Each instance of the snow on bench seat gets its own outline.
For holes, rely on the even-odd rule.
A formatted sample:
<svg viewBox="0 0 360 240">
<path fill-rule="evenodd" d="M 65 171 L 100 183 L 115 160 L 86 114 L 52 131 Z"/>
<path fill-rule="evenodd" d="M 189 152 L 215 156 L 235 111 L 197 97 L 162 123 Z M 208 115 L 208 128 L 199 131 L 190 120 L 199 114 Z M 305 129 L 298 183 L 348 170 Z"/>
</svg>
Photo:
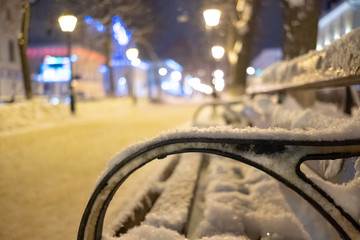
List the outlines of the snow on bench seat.
<svg viewBox="0 0 360 240">
<path fill-rule="evenodd" d="M 211 159 L 209 165 L 208 185 L 206 189 L 204 208 L 204 217 L 201 222 L 198 229 L 198 237 L 210 236 L 224 234 L 246 237 L 250 239 L 310 239 L 310 237 L 287 204 L 285 199 L 279 188 L 277 181 L 260 171 L 254 168 L 232 160 L 217 157 Z"/>
<path fill-rule="evenodd" d="M 158 228 L 163 227 L 170 230 L 173 230 L 179 233 L 183 233 L 187 222 L 200 166 L 202 156 L 198 154 L 185 154 L 175 158 L 165 167 L 159 170 L 149 179 L 148 183 L 143 188 L 139 190 L 139 194 L 132 201 L 125 211 L 120 212 L 119 217 L 113 222 L 112 226 L 102 238 L 112 239 L 112 236 L 121 237 L 121 239 L 131 239 L 132 233 L 139 226 L 153 226 Z"/>
<path fill-rule="evenodd" d="M 192 201 L 202 157 L 201 154 L 185 154 L 182 155 L 178 165 L 172 175 L 167 182 L 161 195 L 150 212 L 146 217 L 144 224 L 152 225 L 158 227 L 162 226 L 176 231 L 183 234 L 188 218 Z"/>
<path fill-rule="evenodd" d="M 248 94 L 277 92 L 283 90 L 295 88 L 314 88 L 336 86 L 345 86 L 349 85 L 360 84 L 360 29 L 356 29 L 351 32 L 320 51 L 313 51 L 288 61 L 281 61 L 272 65 L 264 70 L 263 76 L 259 78 L 251 80 L 246 90 Z"/>
<path fill-rule="evenodd" d="M 246 98 L 243 99 L 243 105 L 245 106 L 242 110 L 240 114 L 253 124 L 255 126 L 261 128 L 281 128 L 290 130 L 299 129 L 308 130 L 335 129 L 339 126 L 341 126 L 347 122 L 355 121 L 359 121 L 359 116 L 349 117 L 349 116 L 337 111 L 333 108 L 331 109 L 332 105 L 320 103 L 316 103 L 321 105 L 321 110 L 309 108 L 304 109 L 298 105 L 294 99 L 289 96 L 286 97 L 283 104 L 274 103 L 274 102 L 270 97 L 263 95 L 257 95 L 254 99 Z"/>
<path fill-rule="evenodd" d="M 110 226 L 106 227 L 105 235 L 114 236 L 119 236 L 125 233 L 130 229 L 141 223 L 144 219 L 147 213 L 150 211 L 158 197 L 159 197 L 163 189 L 164 185 L 162 182 L 166 181 L 169 176 L 171 175 L 173 170 L 176 166 L 178 162 L 178 157 L 171 158 L 169 163 L 164 161 L 152 174 L 148 176 L 146 180 L 141 187 L 134 196 L 127 196 L 132 199 L 127 205 L 119 210 L 119 206 L 113 206 L 114 204 L 117 205 L 116 197 L 112 200 L 111 211 L 116 213 L 111 214 L 117 216 L 111 222 Z"/>
</svg>

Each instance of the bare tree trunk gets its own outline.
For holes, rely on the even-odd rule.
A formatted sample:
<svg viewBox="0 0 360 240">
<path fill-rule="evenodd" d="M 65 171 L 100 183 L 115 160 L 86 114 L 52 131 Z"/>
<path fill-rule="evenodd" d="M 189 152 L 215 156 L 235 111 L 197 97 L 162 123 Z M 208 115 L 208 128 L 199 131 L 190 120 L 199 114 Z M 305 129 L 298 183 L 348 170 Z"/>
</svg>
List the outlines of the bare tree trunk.
<svg viewBox="0 0 360 240">
<path fill-rule="evenodd" d="M 282 0 L 282 7 L 284 26 L 283 57 L 284 60 L 288 60 L 296 57 L 316 48 L 318 24 L 320 13 L 320 7 L 321 1 L 315 0 L 303 0 L 303 4 L 295 6 L 287 0 Z M 297 93 L 289 91 L 288 93 L 297 100 L 298 103 L 304 107 L 310 107 L 316 100 L 316 94 L 315 90 L 306 90 L 302 91 L 298 91 Z"/>
<path fill-rule="evenodd" d="M 256 14 L 259 4 L 258 0 L 251 1 L 247 3 L 252 5 L 252 13 L 248 21 L 247 26 L 247 32 L 243 35 L 238 35 L 236 28 L 234 33 L 239 36 L 234 39 L 237 39 L 242 42 L 242 46 L 241 50 L 238 54 L 237 62 L 233 67 L 233 79 L 230 92 L 234 95 L 238 96 L 245 93 L 247 72 L 246 74 L 246 68 L 250 65 L 251 59 L 251 53 L 256 23 Z"/>
<path fill-rule="evenodd" d="M 31 80 L 30 75 L 28 59 L 26 54 L 28 39 L 29 24 L 30 18 L 30 8 L 28 0 L 23 0 L 22 3 L 22 9 L 21 14 L 22 18 L 20 34 L 19 32 L 18 37 L 18 44 L 21 62 L 23 78 L 26 99 L 31 99 L 33 95 L 32 92 Z"/>
<path fill-rule="evenodd" d="M 153 47 L 148 41 L 144 40 L 138 40 L 137 43 L 143 47 L 146 51 L 147 52 L 149 57 L 153 63 L 153 70 L 154 68 L 153 74 L 157 91 L 157 95 L 155 98 L 151 98 L 153 96 L 149 96 L 153 101 L 160 101 L 161 99 L 162 92 L 161 85 L 161 79 L 160 79 L 157 71 L 159 67 L 158 64 L 159 59 Z M 151 87 L 150 84 L 148 84 L 149 88 Z M 150 94 L 151 94 L 150 90 L 149 93 Z"/>
<path fill-rule="evenodd" d="M 283 59 L 288 60 L 303 54 L 307 53 L 308 51 L 316 48 L 317 33 L 318 27 L 318 22 L 320 14 L 320 5 L 321 1 L 315 0 L 303 0 L 303 5 L 295 6 L 289 3 L 288 0 L 282 0 L 282 6 L 284 25 L 284 31 L 283 54 Z"/>
<path fill-rule="evenodd" d="M 112 65 L 112 32 L 110 23 L 106 25 L 106 31 L 105 35 L 104 48 L 106 61 L 105 66 L 106 64 L 108 72 L 109 90 L 109 96 L 111 97 L 115 97 L 115 90 L 114 77 Z"/>
</svg>

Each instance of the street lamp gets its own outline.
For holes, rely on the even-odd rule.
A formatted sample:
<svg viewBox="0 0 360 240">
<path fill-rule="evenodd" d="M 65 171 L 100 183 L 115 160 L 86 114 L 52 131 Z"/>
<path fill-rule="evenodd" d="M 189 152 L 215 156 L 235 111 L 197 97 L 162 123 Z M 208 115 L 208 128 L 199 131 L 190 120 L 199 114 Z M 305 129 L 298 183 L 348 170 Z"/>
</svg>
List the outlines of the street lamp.
<svg viewBox="0 0 360 240">
<path fill-rule="evenodd" d="M 134 48 L 129 48 L 128 50 L 127 48 L 126 54 L 127 58 L 131 61 L 138 59 L 139 52 L 138 49 Z"/>
<path fill-rule="evenodd" d="M 223 47 L 221 46 L 213 46 L 211 49 L 212 54 L 213 58 L 215 58 L 217 60 L 221 59 L 224 55 L 225 51 Z"/>
<path fill-rule="evenodd" d="M 67 56 L 69 60 L 70 70 L 70 80 L 69 84 L 70 96 L 70 109 L 72 114 L 75 114 L 75 96 L 73 86 L 73 75 L 72 71 L 71 54 L 71 34 L 74 30 L 76 26 L 77 20 L 78 19 L 74 16 L 70 15 L 63 15 L 58 18 L 58 20 L 59 24 L 62 31 L 66 33 L 67 37 Z"/>
<path fill-rule="evenodd" d="M 221 13 L 221 11 L 217 9 L 208 9 L 203 12 L 204 19 L 207 26 L 212 27 L 217 26 L 219 24 Z"/>
<path fill-rule="evenodd" d="M 207 10 L 203 11 L 203 16 L 206 24 L 209 29 L 210 27 L 210 37 L 213 45 L 215 38 L 215 36 L 214 27 L 218 25 L 220 20 L 221 15 L 221 11 L 218 9 L 205 9 Z M 224 53 L 224 51 L 221 54 L 221 50 L 219 47 L 221 46 L 213 46 L 211 50 L 212 55 L 216 60 L 221 59 Z M 213 97 L 217 99 L 217 95 L 216 93 L 214 84 L 212 85 L 213 89 Z M 215 68 L 215 63 L 212 62 L 211 70 L 212 72 Z M 215 106 L 214 108 L 214 114 L 215 112 Z M 221 49 L 224 50 L 223 48 Z"/>
<path fill-rule="evenodd" d="M 158 70 L 159 75 L 164 76 L 166 75 L 168 71 L 167 70 L 167 69 L 163 67 Z"/>
<path fill-rule="evenodd" d="M 128 48 L 126 52 L 126 56 L 133 66 L 138 66 L 141 64 L 141 60 L 138 58 L 139 54 L 139 50 L 136 48 Z M 129 73 L 127 69 L 125 71 L 125 75 L 131 74 L 131 79 L 129 76 L 125 77 L 129 80 L 127 85 L 128 89 L 128 93 L 129 95 L 132 99 L 134 105 L 135 105 L 137 101 L 136 94 L 134 91 L 134 86 L 132 75 L 133 77 L 132 69 L 128 69 L 132 72 Z"/>
</svg>

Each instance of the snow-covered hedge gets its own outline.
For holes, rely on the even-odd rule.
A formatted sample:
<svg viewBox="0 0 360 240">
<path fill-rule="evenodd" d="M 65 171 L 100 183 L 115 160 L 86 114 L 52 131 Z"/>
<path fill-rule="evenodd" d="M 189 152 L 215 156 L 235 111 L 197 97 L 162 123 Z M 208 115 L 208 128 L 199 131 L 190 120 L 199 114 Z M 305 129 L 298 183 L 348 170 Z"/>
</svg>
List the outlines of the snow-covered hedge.
<svg viewBox="0 0 360 240">
<path fill-rule="evenodd" d="M 18 102 L 11 104 L 6 104 L 0 105 L 0 132 L 11 131 L 37 126 L 50 123 L 62 121 L 70 116 L 69 111 L 68 105 L 62 104 L 53 105 L 45 99 L 36 98 L 30 101 Z"/>
<path fill-rule="evenodd" d="M 0 104 L 0 134 L 5 134 L 34 129 L 42 128 L 44 127 L 75 120 L 85 120 L 101 118 L 111 115 L 118 114 L 124 111 L 124 107 L 128 107 L 131 102 L 127 99 L 105 99 L 100 101 L 86 102 L 76 102 L 76 114 L 71 116 L 69 104 L 61 103 L 54 105 L 46 98 L 35 98 L 29 101 L 17 102 L 10 104 Z"/>
</svg>

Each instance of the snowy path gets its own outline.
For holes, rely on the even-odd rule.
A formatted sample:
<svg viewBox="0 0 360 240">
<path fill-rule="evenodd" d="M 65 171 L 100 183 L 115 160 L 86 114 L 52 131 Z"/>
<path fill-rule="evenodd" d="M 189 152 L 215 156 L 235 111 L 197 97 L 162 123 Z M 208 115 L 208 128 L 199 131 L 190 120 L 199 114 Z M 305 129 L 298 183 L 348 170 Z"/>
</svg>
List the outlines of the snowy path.
<svg viewBox="0 0 360 240">
<path fill-rule="evenodd" d="M 75 239 L 81 216 L 98 177 L 104 169 L 110 157 L 127 146 L 139 140 L 155 136 L 160 131 L 180 125 L 191 119 L 196 106 L 186 105 L 169 106 L 163 105 L 151 105 L 141 101 L 135 108 L 127 102 L 119 102 L 118 111 L 113 113 L 99 108 L 95 109 L 87 108 L 88 113 L 79 107 L 79 116 L 73 119 L 44 128 L 34 129 L 20 133 L 0 136 L 0 223 L 0 239 L 7 240 L 28 239 L 50 239 L 54 240 Z M 156 164 L 161 164 L 161 162 L 154 161 L 153 165 L 144 168 L 122 188 L 130 194 L 134 191 L 130 186 L 139 185 Z M 85 118 L 95 111 L 97 116 L 92 116 L 90 121 Z"/>
</svg>

